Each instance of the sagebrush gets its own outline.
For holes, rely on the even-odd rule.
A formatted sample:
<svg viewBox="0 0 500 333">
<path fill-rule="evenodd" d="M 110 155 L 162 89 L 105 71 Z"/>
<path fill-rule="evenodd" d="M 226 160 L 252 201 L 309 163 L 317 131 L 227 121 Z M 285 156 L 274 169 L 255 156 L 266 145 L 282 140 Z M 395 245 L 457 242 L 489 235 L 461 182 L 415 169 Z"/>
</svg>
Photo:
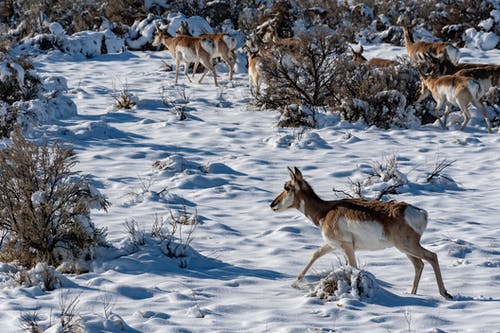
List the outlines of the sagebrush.
<svg viewBox="0 0 500 333">
<path fill-rule="evenodd" d="M 81 262 L 92 258 L 95 247 L 104 244 L 105 229 L 95 227 L 90 218 L 90 208 L 106 209 L 109 204 L 89 183 L 87 178 L 73 169 L 77 163 L 76 155 L 71 148 L 56 142 L 51 145 L 38 145 L 25 139 L 17 127 L 12 134 L 12 143 L 6 148 L 0 151 L 0 235 L 0 261 L 17 262 L 26 267 L 34 267 L 39 261 L 56 266 L 65 263 L 65 271 L 79 271 L 85 269 Z"/>
</svg>

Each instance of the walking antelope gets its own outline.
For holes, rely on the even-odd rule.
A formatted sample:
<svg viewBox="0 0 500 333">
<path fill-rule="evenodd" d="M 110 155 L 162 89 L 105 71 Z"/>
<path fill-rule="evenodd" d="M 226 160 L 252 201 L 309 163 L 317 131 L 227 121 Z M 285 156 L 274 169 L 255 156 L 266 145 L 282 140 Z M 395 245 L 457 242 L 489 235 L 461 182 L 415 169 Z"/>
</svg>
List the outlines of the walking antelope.
<svg viewBox="0 0 500 333">
<path fill-rule="evenodd" d="M 208 70 L 212 71 L 215 85 L 218 86 L 216 72 L 215 68 L 211 61 L 215 46 L 213 40 L 207 38 L 186 36 L 171 36 L 166 30 L 162 30 L 156 27 L 156 31 L 152 45 L 155 46 L 162 44 L 169 50 L 176 63 L 176 75 L 175 82 L 177 85 L 180 65 L 182 61 L 184 64 L 184 74 L 187 78 L 189 82 L 192 82 L 188 74 L 188 68 L 189 64 L 194 62 L 195 66 L 193 72 L 193 79 L 197 67 L 200 62 L 205 68 L 203 75 L 198 82 L 200 83 Z"/>
<path fill-rule="evenodd" d="M 205 33 L 197 36 L 197 37 L 208 38 L 214 41 L 215 49 L 212 55 L 213 58 L 221 58 L 228 65 L 229 69 L 229 80 L 232 80 L 233 77 L 234 67 L 236 63 L 236 54 L 234 50 L 237 44 L 235 38 L 227 34 L 223 33 Z M 184 35 L 193 36 L 189 30 L 189 26 L 187 21 L 182 21 L 180 27 L 175 31 L 179 35 Z"/>
<path fill-rule="evenodd" d="M 425 56 L 430 54 L 441 61 L 448 59 L 454 64 L 458 63 L 460 55 L 460 52 L 458 48 L 448 43 L 442 42 L 433 42 L 419 41 L 415 42 L 409 30 L 406 26 L 402 26 L 404 36 L 405 44 L 406 49 L 411 61 L 416 64 L 425 60 Z"/>
<path fill-rule="evenodd" d="M 464 117 L 461 129 L 463 130 L 470 120 L 471 116 L 468 110 L 469 103 L 473 105 L 483 114 L 487 126 L 488 132 L 492 132 L 490 123 L 487 111 L 479 100 L 482 96 L 481 82 L 470 77 L 454 75 L 445 75 L 437 77 L 421 77 L 421 83 L 420 96 L 418 97 L 417 102 L 424 100 L 430 93 L 437 104 L 435 109 L 436 115 L 439 120 L 442 127 L 446 129 L 446 124 L 451 105 L 459 107 Z M 443 122 L 440 118 L 439 112 L 444 103 L 445 109 Z"/>
<path fill-rule="evenodd" d="M 360 50 L 357 52 L 350 46 L 349 46 L 353 55 L 352 60 L 361 63 L 366 63 L 366 64 L 378 67 L 387 67 L 394 66 L 398 64 L 398 62 L 394 60 L 379 58 L 372 58 L 368 60 L 363 56 L 363 50 L 364 52 L 363 46 L 360 46 Z"/>
<path fill-rule="evenodd" d="M 484 66 L 473 68 L 468 68 L 457 71 L 454 75 L 461 76 L 469 77 L 474 79 L 478 82 L 480 86 L 480 90 L 479 94 L 482 96 L 488 92 L 490 88 L 494 87 L 498 87 L 500 82 L 500 66 L 496 65 L 490 65 L 488 66 Z"/>
<path fill-rule="evenodd" d="M 423 61 L 420 61 L 417 65 L 420 69 L 423 68 L 428 72 L 432 72 L 432 75 L 450 75 L 455 74 L 460 71 L 467 70 L 479 69 L 483 70 L 483 69 L 495 71 L 498 73 L 500 67 L 499 65 L 480 63 L 459 63 L 461 62 L 455 64 L 447 58 L 447 56 L 443 59 L 439 59 L 431 54 L 426 54 Z M 466 72 L 465 73 L 469 74 L 473 72 Z"/>
<path fill-rule="evenodd" d="M 420 239 L 427 225 L 427 212 L 404 202 L 367 201 L 360 199 L 345 199 L 329 201 L 322 201 L 303 177 L 299 169 L 295 167 L 294 169 L 288 168 L 290 180 L 285 183 L 284 190 L 271 202 L 271 207 L 274 211 L 279 212 L 291 208 L 296 208 L 320 228 L 325 243 L 315 252 L 294 283 L 294 287 L 301 281 L 308 270 L 317 259 L 337 248 L 342 248 L 351 266 L 357 267 L 355 255 L 355 250 L 380 250 L 390 247 L 394 247 L 406 254 L 414 267 L 415 274 L 411 294 L 416 293 L 424 266 L 423 259 L 430 263 L 434 271 L 440 295 L 446 298 L 452 298 L 445 288 L 442 278 L 437 255 L 421 246 Z"/>
<path fill-rule="evenodd" d="M 454 64 L 450 61 L 446 59 L 445 61 L 436 61 L 434 58 L 433 60 L 439 68 L 439 72 L 443 75 L 451 75 L 463 70 L 477 69 L 480 68 L 495 68 L 500 68 L 500 66 L 496 65 L 480 63 L 460 63 Z"/>
</svg>

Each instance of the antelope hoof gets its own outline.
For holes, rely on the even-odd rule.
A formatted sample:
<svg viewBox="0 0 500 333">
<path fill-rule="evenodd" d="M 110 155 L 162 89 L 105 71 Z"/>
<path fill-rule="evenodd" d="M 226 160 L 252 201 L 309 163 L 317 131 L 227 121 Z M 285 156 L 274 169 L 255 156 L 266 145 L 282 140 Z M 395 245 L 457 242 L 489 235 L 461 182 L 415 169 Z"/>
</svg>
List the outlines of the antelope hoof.
<svg viewBox="0 0 500 333">
<path fill-rule="evenodd" d="M 453 298 L 452 294 L 451 296 L 447 291 L 443 291 L 445 292 L 441 295 L 446 299 L 448 300 L 452 300 Z"/>
<path fill-rule="evenodd" d="M 298 279 L 294 281 L 291 285 L 293 288 L 299 289 L 300 279 L 299 281 Z"/>
</svg>

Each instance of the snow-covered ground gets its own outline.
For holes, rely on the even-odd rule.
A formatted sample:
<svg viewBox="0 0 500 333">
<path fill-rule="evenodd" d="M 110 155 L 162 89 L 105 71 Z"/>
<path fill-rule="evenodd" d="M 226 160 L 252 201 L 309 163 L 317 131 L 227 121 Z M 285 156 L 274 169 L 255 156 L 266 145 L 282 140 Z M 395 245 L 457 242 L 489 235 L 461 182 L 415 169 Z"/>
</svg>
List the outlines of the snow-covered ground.
<svg viewBox="0 0 500 333">
<path fill-rule="evenodd" d="M 240 70 L 229 83 L 224 65 L 218 67 L 221 86 L 216 88 L 209 73 L 202 84 L 189 84 L 181 74 L 179 85 L 173 85 L 175 72 L 161 72 L 162 60 L 173 63 L 168 53 L 131 51 L 88 58 L 52 51 L 34 58 L 35 69 L 44 76 L 61 75 L 68 80 L 68 94 L 77 105 L 78 114 L 44 125 L 32 136 L 59 139 L 72 144 L 80 161 L 78 169 L 91 175 L 93 182 L 112 204 L 108 213 L 97 211 L 92 215 L 95 225 L 108 228 L 108 239 L 114 248 L 104 249 L 89 273 L 64 277 L 62 288 L 47 292 L 38 287 L 14 287 L 3 270 L 0 288 L 0 319 L 2 332 L 20 332 L 20 314 L 37 312 L 43 328 L 55 333 L 62 300 L 78 299 L 77 311 L 85 332 L 478 332 L 500 332 L 500 227 L 500 137 L 496 127 L 493 135 L 487 133 L 482 116 L 476 113 L 466 131 L 459 131 L 459 114 L 449 118 L 458 123 L 443 131 L 437 124 L 413 129 L 380 129 L 342 122 L 333 114 L 319 129 L 285 129 L 277 127 L 278 111 L 259 111 L 250 106 L 247 74 Z M 455 299 L 446 300 L 439 296 L 432 270 L 426 264 L 417 296 L 409 294 L 414 271 L 406 256 L 394 249 L 356 253 L 369 292 L 361 294 L 349 290 L 327 300 L 318 298 L 318 281 L 345 264 L 341 252 L 327 255 L 316 262 L 298 289 L 289 286 L 322 241 L 319 231 L 297 211 L 274 214 L 268 206 L 288 178 L 286 166 L 297 166 L 322 198 L 336 198 L 332 188 L 349 189 L 350 181 L 364 177 L 374 161 L 382 161 L 392 155 L 397 156 L 399 169 L 409 180 L 402 193 L 391 198 L 406 201 L 427 210 L 431 218 L 421 244 L 438 254 L 445 285 Z M 179 260 L 166 257 L 151 234 L 154 221 L 185 210 L 189 214 L 197 214 L 199 223 L 194 232 L 186 267 L 181 269 Z M 455 162 L 445 172 L 454 182 L 427 184 L 421 180 L 442 159 Z M 500 51 L 462 49 L 463 60 L 500 64 Z M 139 99 L 137 105 L 131 110 L 114 110 L 114 94 L 125 88 Z M 145 243 L 133 251 L 125 225 L 127 221 L 136 221 L 145 232 Z M 365 56 L 392 57 L 404 54 L 404 49 L 387 45 L 365 46 Z M 187 119 L 181 122 L 175 112 L 175 107 L 184 109 Z M 152 166 L 157 161 L 166 168 Z"/>
</svg>

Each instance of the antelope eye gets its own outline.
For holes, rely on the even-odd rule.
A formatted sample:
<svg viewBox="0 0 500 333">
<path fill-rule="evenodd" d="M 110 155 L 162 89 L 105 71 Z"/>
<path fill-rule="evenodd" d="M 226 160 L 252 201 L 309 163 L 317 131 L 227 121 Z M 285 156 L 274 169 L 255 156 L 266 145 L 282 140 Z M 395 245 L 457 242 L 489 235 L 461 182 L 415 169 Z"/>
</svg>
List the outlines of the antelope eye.
<svg viewBox="0 0 500 333">
<path fill-rule="evenodd" d="M 290 186 L 287 182 L 284 186 L 284 190 L 288 192 L 289 190 L 290 192 Z"/>
</svg>

